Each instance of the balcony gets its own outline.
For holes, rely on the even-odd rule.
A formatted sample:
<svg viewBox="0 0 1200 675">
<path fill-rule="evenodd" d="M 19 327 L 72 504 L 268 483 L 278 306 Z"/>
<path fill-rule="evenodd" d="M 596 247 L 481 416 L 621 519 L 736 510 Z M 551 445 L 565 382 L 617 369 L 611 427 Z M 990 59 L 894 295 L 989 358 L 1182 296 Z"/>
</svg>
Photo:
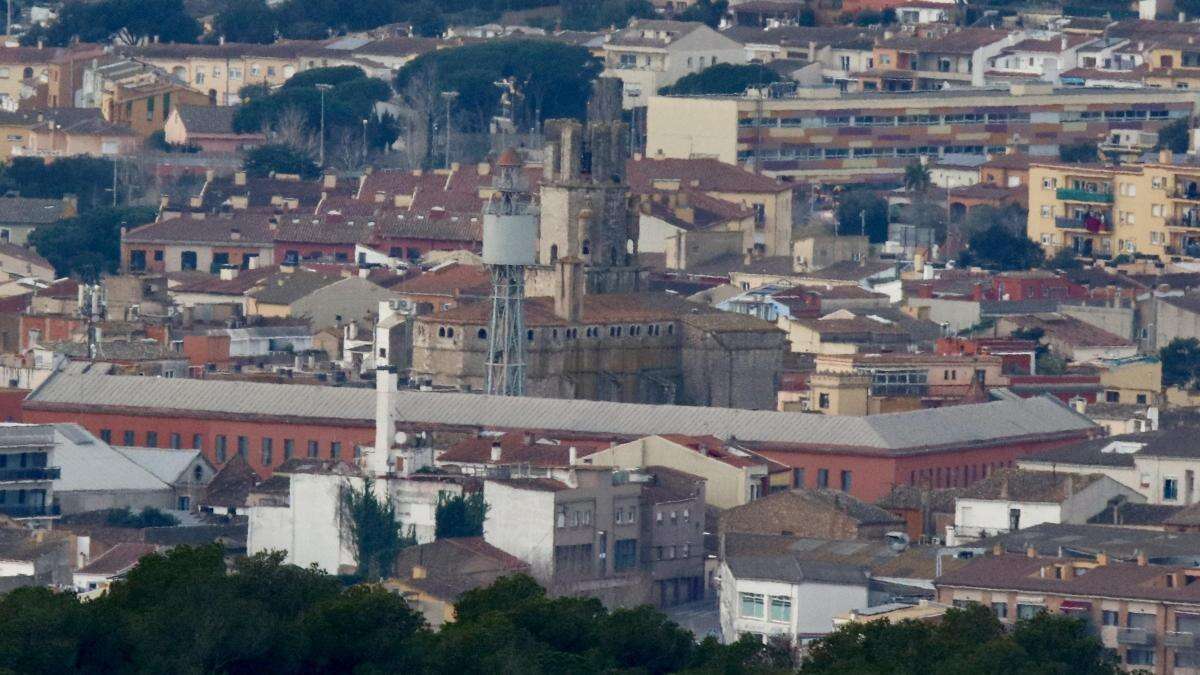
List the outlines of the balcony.
<svg viewBox="0 0 1200 675">
<path fill-rule="evenodd" d="M 1152 646 L 1155 641 L 1155 634 L 1149 630 L 1136 628 L 1129 628 L 1119 627 L 1116 633 L 1116 640 L 1119 645 L 1140 646 Z"/>
<path fill-rule="evenodd" d="M 27 504 L 0 504 L 0 514 L 19 519 L 26 518 L 52 517 L 60 515 L 60 508 L 58 504 L 45 504 L 41 505 Z"/>
<path fill-rule="evenodd" d="M 1196 644 L 1195 634 L 1191 632 L 1165 632 L 1162 636 L 1162 641 L 1164 646 L 1180 649 L 1191 649 L 1195 648 Z"/>
<path fill-rule="evenodd" d="M 51 481 L 60 478 L 60 467 L 41 467 L 39 468 L 24 468 L 0 469 L 0 482 L 37 481 Z"/>
<path fill-rule="evenodd" d="M 1180 180 L 1170 194 L 1170 198 L 1188 201 L 1195 201 L 1200 202 L 1200 188 L 1195 181 L 1185 182 Z"/>
<path fill-rule="evenodd" d="M 1063 188 L 1059 188 L 1056 192 L 1057 199 L 1064 201 L 1070 201 L 1092 203 L 1112 203 L 1114 199 L 1112 192 L 1093 192 L 1081 189 Z"/>
<path fill-rule="evenodd" d="M 1169 217 L 1166 221 L 1168 227 L 1181 228 L 1200 228 L 1200 214 L 1185 214 L 1180 216 Z"/>
<path fill-rule="evenodd" d="M 1055 217 L 1055 226 L 1060 229 L 1065 229 L 1080 230 L 1095 233 L 1112 233 L 1112 224 L 1103 218 L 1099 219 L 1099 229 L 1089 229 L 1086 219 L 1082 219 L 1067 217 Z"/>
</svg>

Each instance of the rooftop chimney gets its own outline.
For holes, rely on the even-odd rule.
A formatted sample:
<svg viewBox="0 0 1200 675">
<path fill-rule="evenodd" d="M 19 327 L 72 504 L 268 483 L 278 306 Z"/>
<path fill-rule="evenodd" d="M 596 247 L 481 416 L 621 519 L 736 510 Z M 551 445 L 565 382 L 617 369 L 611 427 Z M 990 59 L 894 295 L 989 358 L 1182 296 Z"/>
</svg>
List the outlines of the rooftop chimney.
<svg viewBox="0 0 1200 675">
<path fill-rule="evenodd" d="M 234 280 L 238 275 L 238 268 L 232 265 L 223 265 L 219 271 L 219 278 L 222 280 Z"/>
<path fill-rule="evenodd" d="M 1027 546 L 1026 553 L 1027 557 L 1032 558 L 1037 558 L 1037 552 L 1036 548 L 1032 546 Z"/>
<path fill-rule="evenodd" d="M 376 475 L 386 475 L 390 469 L 388 461 L 395 434 L 394 411 L 394 393 L 399 385 L 395 366 L 384 366 L 376 369 L 376 391 L 375 436 L 374 448 L 367 460 L 370 473 Z"/>
<path fill-rule="evenodd" d="M 570 446 L 568 450 L 568 457 L 569 465 L 573 466 L 577 464 L 578 458 L 578 454 L 576 446 Z"/>
<path fill-rule="evenodd" d="M 234 173 L 234 185 L 238 186 L 242 186 L 246 185 L 247 177 L 247 173 L 243 171 L 239 171 Z"/>
</svg>

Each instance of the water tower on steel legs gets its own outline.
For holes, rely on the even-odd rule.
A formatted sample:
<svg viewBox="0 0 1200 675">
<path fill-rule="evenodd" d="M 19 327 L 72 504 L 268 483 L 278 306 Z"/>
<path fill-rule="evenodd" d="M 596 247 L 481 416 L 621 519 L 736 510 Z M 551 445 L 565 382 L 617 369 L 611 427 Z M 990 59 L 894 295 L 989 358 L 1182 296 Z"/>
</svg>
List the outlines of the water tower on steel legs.
<svg viewBox="0 0 1200 675">
<path fill-rule="evenodd" d="M 524 332 L 525 269 L 536 262 L 537 228 L 537 211 L 532 202 L 519 157 L 513 149 L 507 149 L 497 160 L 493 181 L 494 193 L 484 210 L 483 233 L 483 262 L 490 268 L 492 283 L 492 310 L 489 328 L 486 382 L 487 393 L 495 395 L 523 396 L 525 379 Z"/>
</svg>

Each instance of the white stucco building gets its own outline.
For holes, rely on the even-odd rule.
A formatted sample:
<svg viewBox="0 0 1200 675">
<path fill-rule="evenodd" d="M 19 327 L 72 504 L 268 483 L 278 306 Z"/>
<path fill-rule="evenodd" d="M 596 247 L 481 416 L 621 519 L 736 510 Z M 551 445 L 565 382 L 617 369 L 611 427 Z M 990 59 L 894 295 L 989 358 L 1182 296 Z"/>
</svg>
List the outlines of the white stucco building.
<svg viewBox="0 0 1200 675">
<path fill-rule="evenodd" d="M 722 638 L 728 644 L 748 633 L 765 639 L 775 636 L 785 637 L 792 645 L 833 632 L 833 617 L 869 606 L 869 575 L 865 569 L 851 566 L 798 560 L 795 556 L 779 555 L 775 556 L 734 556 L 722 562 L 719 573 L 720 589 L 719 607 Z"/>
<path fill-rule="evenodd" d="M 603 46 L 605 66 L 602 76 L 620 78 L 624 85 L 624 108 L 646 107 L 650 96 L 657 94 L 660 88 L 671 85 L 683 77 L 720 63 L 744 64 L 747 60 L 747 53 L 743 45 L 717 32 L 703 23 L 660 20 L 634 20 L 628 27 L 611 35 Z"/>
</svg>

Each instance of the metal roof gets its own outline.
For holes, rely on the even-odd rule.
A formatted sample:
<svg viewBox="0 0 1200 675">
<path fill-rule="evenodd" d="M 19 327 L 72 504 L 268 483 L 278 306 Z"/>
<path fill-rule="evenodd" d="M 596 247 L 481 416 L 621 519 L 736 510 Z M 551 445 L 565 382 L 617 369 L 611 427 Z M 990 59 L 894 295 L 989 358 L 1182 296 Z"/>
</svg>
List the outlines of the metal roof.
<svg viewBox="0 0 1200 675">
<path fill-rule="evenodd" d="M 837 417 L 805 413 L 555 399 L 487 396 L 479 394 L 402 391 L 394 393 L 396 422 L 403 423 L 506 429 L 568 430 L 573 432 L 633 436 L 673 433 L 716 436 L 754 442 L 833 446 L 899 451 L 1091 430 L 1096 424 L 1050 398 L 1021 399 L 861 417 Z M 58 373 L 29 395 L 26 404 L 31 408 L 60 406 L 142 408 L 157 410 L 374 422 L 375 390 L 308 385 L 118 376 L 77 376 Z"/>
</svg>

